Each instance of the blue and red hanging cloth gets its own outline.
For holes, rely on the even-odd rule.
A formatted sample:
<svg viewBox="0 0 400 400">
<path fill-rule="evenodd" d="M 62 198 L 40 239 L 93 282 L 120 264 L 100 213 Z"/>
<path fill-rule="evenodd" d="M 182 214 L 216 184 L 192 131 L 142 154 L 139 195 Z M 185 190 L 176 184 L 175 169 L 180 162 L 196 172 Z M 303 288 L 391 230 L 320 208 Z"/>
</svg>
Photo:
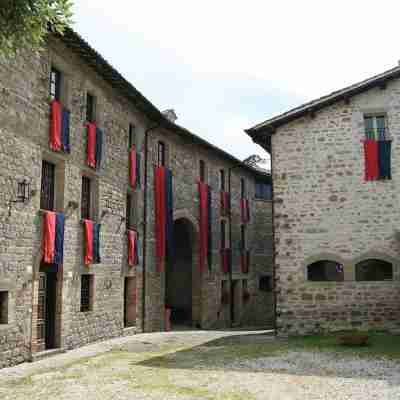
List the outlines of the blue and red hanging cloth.
<svg viewBox="0 0 400 400">
<path fill-rule="evenodd" d="M 156 247 L 156 266 L 157 272 L 162 272 L 165 267 L 166 260 L 173 258 L 173 199 L 172 176 L 172 171 L 166 167 L 160 166 L 155 168 L 155 225 Z"/>
<path fill-rule="evenodd" d="M 241 249 L 241 272 L 246 274 L 249 272 L 250 260 L 250 251 L 246 249 Z"/>
<path fill-rule="evenodd" d="M 87 123 L 87 162 L 86 160 L 88 166 L 94 169 L 99 169 L 101 165 L 102 150 L 103 142 L 103 134 L 102 130 L 97 127 L 95 123 Z"/>
<path fill-rule="evenodd" d="M 212 200 L 210 187 L 203 182 L 199 181 L 198 183 L 199 197 L 199 207 L 200 229 L 200 247 L 199 268 L 200 272 L 204 272 L 206 263 L 207 263 L 208 269 L 211 270 L 212 262 L 212 209 L 211 204 Z"/>
<path fill-rule="evenodd" d="M 63 263 L 64 241 L 64 229 L 65 221 L 64 214 L 49 211 L 45 211 L 43 221 L 43 238 L 42 246 L 43 258 L 43 262 L 50 264 L 55 264 L 60 265 Z"/>
<path fill-rule="evenodd" d="M 141 184 L 140 177 L 141 173 L 140 168 L 141 159 L 140 155 L 141 154 L 136 151 L 135 147 L 132 147 L 129 154 L 129 164 L 130 168 L 129 173 L 129 178 L 130 186 L 133 188 L 139 188 Z"/>
<path fill-rule="evenodd" d="M 242 224 L 245 224 L 249 222 L 250 220 L 250 216 L 249 201 L 248 199 L 242 198 L 241 201 L 241 220 Z"/>
<path fill-rule="evenodd" d="M 391 140 L 365 140 L 364 143 L 365 172 L 365 181 L 369 181 L 381 179 L 391 179 Z"/>
<path fill-rule="evenodd" d="M 130 266 L 134 266 L 139 264 L 139 237 L 138 232 L 137 232 L 133 230 L 127 230 L 128 248 L 128 265 Z"/>
<path fill-rule="evenodd" d="M 231 253 L 230 248 L 224 248 L 220 250 L 221 258 L 221 269 L 224 274 L 227 274 L 230 270 L 231 257 Z"/>
<path fill-rule="evenodd" d="M 230 193 L 225 191 L 221 191 L 221 200 L 220 198 L 221 204 L 221 215 L 226 217 L 230 215 L 231 205 L 230 197 Z"/>
<path fill-rule="evenodd" d="M 62 151 L 66 153 L 70 153 L 70 112 L 66 109 L 62 107 L 59 101 L 53 100 L 51 103 L 51 110 L 50 133 L 50 143 L 49 143 L 51 150 L 58 152 Z"/>
<path fill-rule="evenodd" d="M 94 222 L 90 220 L 83 220 L 84 230 L 85 245 L 84 264 L 87 266 L 91 264 L 97 264 L 101 262 L 100 255 L 100 231 L 101 225 Z"/>
</svg>

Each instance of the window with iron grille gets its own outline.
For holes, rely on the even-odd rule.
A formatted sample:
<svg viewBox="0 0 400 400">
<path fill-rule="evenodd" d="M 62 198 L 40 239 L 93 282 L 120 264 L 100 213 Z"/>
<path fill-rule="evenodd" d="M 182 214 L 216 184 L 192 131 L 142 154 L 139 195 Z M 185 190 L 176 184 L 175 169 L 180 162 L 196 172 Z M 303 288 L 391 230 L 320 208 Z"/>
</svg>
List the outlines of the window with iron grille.
<svg viewBox="0 0 400 400">
<path fill-rule="evenodd" d="M 96 98 L 92 94 L 88 93 L 86 95 L 86 121 L 89 122 L 95 122 L 96 118 L 95 119 Z"/>
<path fill-rule="evenodd" d="M 86 176 L 82 176 L 82 181 L 81 202 L 81 218 L 84 219 L 92 219 L 92 210 L 91 206 L 92 200 L 92 179 Z"/>
<path fill-rule="evenodd" d="M 128 145 L 130 150 L 133 146 L 136 146 L 136 128 L 133 124 L 129 124 L 128 141 Z"/>
<path fill-rule="evenodd" d="M 220 172 L 220 189 L 221 191 L 225 191 L 225 170 L 221 169 Z"/>
<path fill-rule="evenodd" d="M 93 309 L 93 289 L 94 279 L 93 275 L 89 275 L 85 274 L 87 275 L 81 275 L 81 299 L 80 310 L 81 312 L 85 312 L 92 311 Z"/>
<path fill-rule="evenodd" d="M 61 99 L 61 72 L 57 69 L 53 67 L 51 68 L 50 77 L 50 96 L 52 100 L 55 100 L 60 101 Z"/>
<path fill-rule="evenodd" d="M 166 147 L 164 142 L 160 141 L 158 143 L 158 152 L 157 165 L 160 166 L 165 166 L 166 160 Z"/>
<path fill-rule="evenodd" d="M 206 180 L 206 168 L 204 160 L 200 160 L 199 163 L 199 170 L 200 180 L 201 182 L 205 182 Z"/>
<path fill-rule="evenodd" d="M 136 197 L 135 193 L 131 192 L 127 192 L 126 205 L 126 228 L 129 229 L 136 229 L 136 208 L 137 210 L 136 201 Z"/>
<path fill-rule="evenodd" d="M 55 193 L 55 165 L 47 161 L 43 160 L 42 163 L 42 170 L 41 187 L 40 208 L 44 210 L 54 211 L 54 207 L 55 203 L 54 199 Z"/>
<path fill-rule="evenodd" d="M 8 291 L 0 291 L 0 324 L 8 324 Z"/>
<path fill-rule="evenodd" d="M 365 130 L 366 139 L 371 140 L 387 140 L 387 126 L 386 119 L 385 115 L 370 115 L 368 116 L 364 116 L 364 120 Z"/>
<path fill-rule="evenodd" d="M 241 178 L 241 197 L 242 199 L 246 197 L 246 183 L 244 178 Z"/>
<path fill-rule="evenodd" d="M 226 247 L 226 223 L 223 219 L 220 224 L 220 232 L 221 238 L 220 236 L 221 249 L 225 249 Z"/>
</svg>

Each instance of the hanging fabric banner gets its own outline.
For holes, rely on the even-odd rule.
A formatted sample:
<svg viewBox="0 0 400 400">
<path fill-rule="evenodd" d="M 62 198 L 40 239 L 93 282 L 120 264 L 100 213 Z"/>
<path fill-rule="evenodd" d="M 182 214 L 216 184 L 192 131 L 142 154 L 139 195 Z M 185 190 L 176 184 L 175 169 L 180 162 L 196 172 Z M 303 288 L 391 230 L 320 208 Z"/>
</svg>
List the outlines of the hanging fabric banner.
<svg viewBox="0 0 400 400">
<path fill-rule="evenodd" d="M 83 220 L 84 227 L 85 247 L 84 264 L 87 265 L 93 264 L 97 264 L 101 262 L 100 255 L 100 231 L 101 225 L 94 222 L 90 220 Z"/>
<path fill-rule="evenodd" d="M 63 151 L 69 154 L 70 150 L 70 112 L 61 106 L 60 102 L 53 100 L 50 105 L 51 109 L 50 134 L 50 146 L 51 150 L 58 152 Z"/>
<path fill-rule="evenodd" d="M 63 263 L 64 234 L 64 216 L 62 213 L 58 213 L 47 211 L 44 213 L 43 224 L 43 240 L 42 244 L 43 260 L 46 263 L 51 264 L 55 264 L 59 265 Z"/>
<path fill-rule="evenodd" d="M 139 263 L 139 251 L 138 234 L 136 231 L 132 230 L 127 230 L 128 246 L 128 265 L 131 266 L 138 265 Z"/>
</svg>

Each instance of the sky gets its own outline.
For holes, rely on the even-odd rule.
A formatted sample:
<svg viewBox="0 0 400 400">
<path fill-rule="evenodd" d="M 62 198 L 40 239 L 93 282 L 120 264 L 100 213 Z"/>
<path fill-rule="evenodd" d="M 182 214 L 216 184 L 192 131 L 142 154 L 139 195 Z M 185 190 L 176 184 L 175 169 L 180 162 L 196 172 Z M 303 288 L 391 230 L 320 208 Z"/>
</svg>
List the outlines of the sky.
<svg viewBox="0 0 400 400">
<path fill-rule="evenodd" d="M 177 123 L 241 159 L 253 154 L 267 158 L 265 151 L 253 143 L 243 130 L 300 104 L 394 67 L 400 59 L 400 5 L 398 1 L 342 0 L 328 1 L 300 0 L 249 0 L 245 1 L 227 0 L 172 0 L 166 1 L 74 0 L 74 27 L 91 45 L 160 110 L 173 108 L 178 116 Z"/>
</svg>

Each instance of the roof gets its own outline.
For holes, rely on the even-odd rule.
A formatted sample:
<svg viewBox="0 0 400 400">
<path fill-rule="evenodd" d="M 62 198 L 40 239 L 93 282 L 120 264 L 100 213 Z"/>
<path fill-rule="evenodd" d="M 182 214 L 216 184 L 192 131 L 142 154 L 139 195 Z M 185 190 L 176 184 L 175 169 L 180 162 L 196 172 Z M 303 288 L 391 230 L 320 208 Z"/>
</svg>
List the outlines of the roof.
<svg viewBox="0 0 400 400">
<path fill-rule="evenodd" d="M 69 48 L 74 52 L 87 64 L 107 82 L 135 105 L 135 107 L 161 128 L 165 128 L 173 131 L 178 134 L 211 150 L 235 164 L 253 173 L 260 175 L 266 174 L 244 163 L 227 152 L 214 145 L 197 135 L 171 121 L 154 105 L 128 81 L 109 63 L 76 32 L 72 28 L 67 27 L 62 35 L 56 34 L 65 44 Z"/>
<path fill-rule="evenodd" d="M 400 77 L 400 66 L 396 66 L 396 67 L 357 83 L 314 100 L 306 103 L 284 113 L 269 119 L 250 128 L 245 130 L 246 133 L 251 136 L 254 141 L 261 144 L 262 140 L 266 140 L 265 135 L 272 135 L 277 128 L 306 115 L 313 115 L 316 111 L 342 100 L 347 101 L 353 96 L 366 91 L 374 87 L 379 87 L 384 88 L 387 82 Z"/>
</svg>

